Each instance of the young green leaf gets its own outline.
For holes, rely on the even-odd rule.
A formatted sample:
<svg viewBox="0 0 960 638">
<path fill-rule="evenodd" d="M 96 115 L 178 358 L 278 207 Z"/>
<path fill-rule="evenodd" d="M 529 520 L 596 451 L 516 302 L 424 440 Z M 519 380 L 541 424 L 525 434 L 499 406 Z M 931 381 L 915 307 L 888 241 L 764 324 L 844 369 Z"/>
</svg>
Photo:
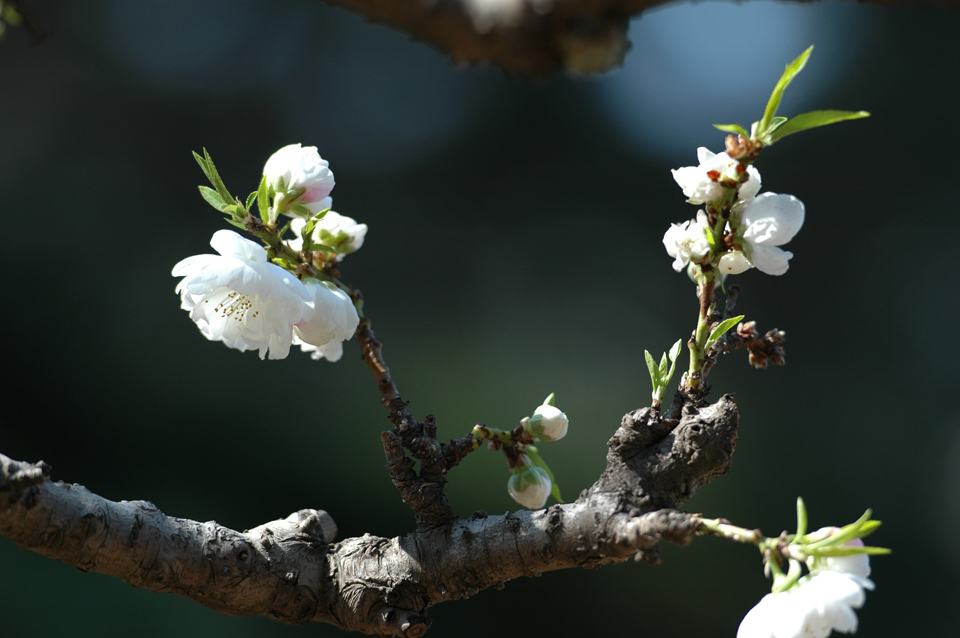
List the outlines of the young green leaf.
<svg viewBox="0 0 960 638">
<path fill-rule="evenodd" d="M 658 366 L 650 353 L 645 350 L 644 353 L 647 366 L 654 392 L 656 391 L 660 384 L 660 378 Z"/>
<path fill-rule="evenodd" d="M 775 142 L 788 135 L 810 129 L 819 127 L 838 122 L 868 117 L 870 113 L 863 111 L 818 110 L 800 114 L 791 118 L 771 133 L 769 143 Z"/>
<path fill-rule="evenodd" d="M 226 188 L 221 179 L 216 169 L 211 157 L 205 148 L 203 150 L 204 154 L 201 158 L 195 151 L 194 156 L 200 165 L 205 175 L 224 201 L 232 201 L 233 197 Z"/>
<path fill-rule="evenodd" d="M 677 341 L 671 348 L 668 355 L 671 363 L 675 362 L 680 352 L 682 345 L 682 340 L 678 339 Z"/>
<path fill-rule="evenodd" d="M 774 88 L 769 99 L 762 118 L 755 132 L 756 136 L 762 139 L 768 134 L 768 130 L 779 106 L 784 91 L 794 78 L 804 67 L 812 51 L 813 47 L 812 45 L 799 56 L 785 67 L 784 72 Z"/>
<path fill-rule="evenodd" d="M 710 334 L 705 345 L 705 352 L 707 352 L 727 331 L 741 321 L 744 317 L 744 314 L 736 317 L 730 318 L 720 323 Z"/>
<path fill-rule="evenodd" d="M 223 209 L 225 202 L 215 190 L 205 186 L 198 186 L 200 192 L 204 200 L 219 211 Z"/>
<path fill-rule="evenodd" d="M 659 378 L 664 379 L 668 369 L 668 358 L 666 353 L 663 353 L 659 364 Z"/>
<path fill-rule="evenodd" d="M 270 200 L 269 190 L 266 175 L 264 175 L 261 180 L 257 193 L 257 204 L 260 217 L 265 223 L 268 219 L 268 212 Z"/>
<path fill-rule="evenodd" d="M 713 126 L 720 131 L 741 135 L 746 138 L 749 138 L 749 133 L 745 128 L 738 124 L 733 123 L 731 124 L 720 124 L 714 123 Z"/>
<path fill-rule="evenodd" d="M 250 210 L 254 201 L 258 195 L 257 190 L 249 194 L 246 200 L 245 205 L 246 210 Z"/>
</svg>

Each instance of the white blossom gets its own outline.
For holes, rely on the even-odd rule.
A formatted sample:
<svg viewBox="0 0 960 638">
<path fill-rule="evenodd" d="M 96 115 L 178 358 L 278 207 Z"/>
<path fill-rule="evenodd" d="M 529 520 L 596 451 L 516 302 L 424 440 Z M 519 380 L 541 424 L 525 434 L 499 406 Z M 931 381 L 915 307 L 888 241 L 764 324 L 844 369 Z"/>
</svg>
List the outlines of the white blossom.
<svg viewBox="0 0 960 638">
<path fill-rule="evenodd" d="M 337 250 L 336 261 L 341 261 L 345 255 L 355 252 L 363 245 L 368 228 L 366 224 L 358 224 L 355 219 L 330 210 L 322 219 L 318 221 L 311 234 L 314 242 L 329 246 Z M 307 222 L 303 219 L 293 219 L 291 223 L 291 228 L 298 237 L 288 242 L 291 248 L 298 251 L 302 250 L 302 232 Z M 332 204 L 332 198 L 326 198 L 328 204 L 324 207 L 329 209 Z"/>
<path fill-rule="evenodd" d="M 353 337 L 359 323 L 359 317 L 351 298 L 334 284 L 313 279 L 308 279 L 303 283 L 310 297 L 302 320 L 293 326 L 293 342 L 299 345 L 304 352 L 309 352 L 314 359 L 325 358 L 332 362 L 339 360 L 342 355 L 342 342 Z"/>
<path fill-rule="evenodd" d="M 539 509 L 543 507 L 552 490 L 552 482 L 547 472 L 542 468 L 538 466 L 527 464 L 516 470 L 510 477 L 508 481 L 508 492 L 515 501 L 527 509 Z"/>
<path fill-rule="evenodd" d="M 290 205 L 301 204 L 313 215 L 325 209 L 327 199 L 335 184 L 334 176 L 327 161 L 321 158 L 316 147 L 303 147 L 299 144 L 293 144 L 284 147 L 273 154 L 266 163 L 263 171 L 268 183 L 278 194 L 287 197 L 280 207 L 280 212 L 296 217 L 298 213 L 290 209 Z M 292 194 L 300 189 L 305 189 L 298 197 Z"/>
<path fill-rule="evenodd" d="M 802 578 L 796 586 L 776 594 L 768 594 L 745 616 L 738 630 L 737 638 L 825 638 L 834 630 L 843 633 L 855 633 L 859 622 L 853 610 L 861 607 L 865 600 L 864 589 L 874 589 L 873 581 L 853 573 L 824 569 Z"/>
<path fill-rule="evenodd" d="M 800 229 L 804 221 L 805 211 L 803 203 L 794 196 L 771 193 L 765 193 L 756 197 L 741 210 L 740 221 L 744 251 L 751 264 L 766 274 L 781 275 L 787 271 L 789 259 L 794 255 L 790 252 L 778 248 L 790 241 Z"/>
<path fill-rule="evenodd" d="M 718 264 L 718 268 L 722 274 L 726 275 L 739 274 L 754 266 L 746 257 L 742 251 L 730 251 L 723 254 L 720 259 Z"/>
<path fill-rule="evenodd" d="M 700 165 L 679 168 L 671 171 L 675 180 L 682 189 L 689 202 L 693 204 L 716 203 L 724 198 L 724 188 L 720 182 L 739 186 L 737 199 L 741 201 L 752 199 L 759 192 L 761 185 L 760 173 L 751 165 L 746 166 L 747 181 L 740 183 L 740 163 L 724 152 L 716 154 L 701 146 L 697 152 Z"/>
<path fill-rule="evenodd" d="M 564 437 L 567 433 L 569 422 L 568 418 L 565 413 L 552 405 L 541 405 L 535 410 L 532 418 L 527 422 L 527 426 L 531 434 L 544 441 L 555 441 Z"/>
<path fill-rule="evenodd" d="M 196 255 L 183 260 L 174 266 L 172 276 L 183 277 L 175 289 L 181 296 L 181 307 L 188 311 L 203 335 L 210 340 L 221 341 L 229 347 L 243 351 L 258 350 L 261 358 L 280 359 L 287 357 L 292 342 L 293 325 L 302 320 L 310 298 L 306 288 L 294 275 L 268 261 L 264 248 L 232 231 L 220 230 L 215 233 L 210 244 L 220 255 Z"/>
<path fill-rule="evenodd" d="M 665 234 L 662 241 L 669 255 L 674 258 L 673 267 L 675 271 L 681 272 L 688 262 L 701 259 L 710 251 L 710 245 L 706 236 L 710 231 L 706 214 L 702 211 L 698 211 L 696 220 L 689 220 L 680 224 L 672 224 Z"/>
</svg>

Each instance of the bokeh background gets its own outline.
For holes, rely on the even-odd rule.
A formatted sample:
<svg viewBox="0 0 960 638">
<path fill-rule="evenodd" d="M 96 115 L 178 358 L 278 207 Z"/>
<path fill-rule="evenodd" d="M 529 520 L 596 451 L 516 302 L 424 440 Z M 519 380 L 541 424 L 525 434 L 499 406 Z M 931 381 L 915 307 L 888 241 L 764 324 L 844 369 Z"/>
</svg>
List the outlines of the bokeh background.
<svg viewBox="0 0 960 638">
<path fill-rule="evenodd" d="M 795 496 L 806 497 L 814 526 L 851 522 L 870 506 L 885 524 L 872 541 L 896 552 L 873 563 L 877 586 L 861 614 L 860 636 L 953 635 L 960 568 L 960 412 L 957 408 L 960 298 L 957 293 L 960 14 L 955 10 L 846 4 L 680 3 L 645 13 L 631 24 L 634 47 L 623 68 L 598 78 L 525 81 L 489 68 L 455 68 L 429 47 L 312 0 L 98 0 L 81 3 L 34 1 L 26 6 L 48 38 L 40 45 L 13 29 L 0 44 L 0 199 L 4 222 L 1 332 L 5 341 L 0 450 L 15 459 L 49 461 L 57 479 L 78 482 L 111 499 L 150 499 L 166 513 L 245 529 L 308 506 L 331 511 L 343 536 L 409 532 L 413 519 L 387 478 L 378 433 L 388 426 L 372 377 L 351 341 L 340 363 L 314 362 L 297 352 L 279 363 L 205 341 L 180 308 L 169 269 L 182 257 L 205 252 L 222 219 L 195 190 L 204 180 L 189 151 L 209 148 L 228 186 L 237 194 L 254 190 L 267 155 L 289 142 L 317 145 L 336 173 L 335 209 L 371 225 L 366 245 L 344 263 L 344 279 L 360 287 L 397 382 L 416 415 L 436 414 L 444 438 L 460 437 L 476 422 L 509 428 L 553 390 L 573 422 L 567 439 L 542 448 L 569 499 L 593 482 L 603 467 L 606 441 L 624 413 L 649 400 L 642 350 L 661 351 L 691 331 L 697 307 L 689 281 L 672 271 L 660 239 L 668 225 L 693 216 L 668 169 L 694 163 L 696 146 L 723 147 L 711 121 L 754 121 L 784 65 L 812 42 L 817 49 L 781 106 L 786 115 L 814 108 L 868 109 L 872 118 L 792 137 L 763 154 L 758 165 L 766 190 L 797 194 L 807 205 L 807 224 L 788 248 L 797 254 L 784 278 L 746 272 L 739 309 L 765 329 L 787 330 L 788 367 L 757 372 L 742 353 L 724 359 L 710 378 L 716 395 L 735 391 L 742 416 L 734 467 L 687 506 L 774 534 L 793 525 Z M 665 547 L 663 564 L 551 573 L 433 609 L 433 636 L 643 635 L 648 637 L 734 635 L 740 619 L 767 589 L 755 550 L 703 538 L 688 548 Z M 288 627 L 267 619 L 225 617 L 177 596 L 154 594 L 50 561 L 0 539 L 0 624 L 3 636 L 339 636 L 330 626 Z M 477 452 L 453 473 L 449 493 L 458 513 L 510 511 L 502 456 Z"/>
</svg>

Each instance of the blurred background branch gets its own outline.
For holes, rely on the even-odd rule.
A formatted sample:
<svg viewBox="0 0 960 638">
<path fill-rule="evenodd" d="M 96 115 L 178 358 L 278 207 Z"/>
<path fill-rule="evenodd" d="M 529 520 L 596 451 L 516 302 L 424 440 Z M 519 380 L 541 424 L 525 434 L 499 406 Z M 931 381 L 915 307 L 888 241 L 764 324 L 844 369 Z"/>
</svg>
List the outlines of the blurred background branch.
<svg viewBox="0 0 960 638">
<path fill-rule="evenodd" d="M 601 73 L 619 67 L 631 45 L 627 31 L 629 19 L 647 10 L 665 4 L 671 0 L 323 0 L 356 12 L 369 20 L 395 28 L 417 40 L 428 42 L 445 54 L 452 63 L 473 65 L 491 63 L 510 73 L 527 76 L 541 76 L 562 72 L 577 74 Z M 960 0 L 928 0 L 927 4 L 958 5 Z M 866 0 L 881 4 L 903 4 L 908 0 Z M 803 2 L 813 2 L 821 0 L 799 0 Z"/>
</svg>

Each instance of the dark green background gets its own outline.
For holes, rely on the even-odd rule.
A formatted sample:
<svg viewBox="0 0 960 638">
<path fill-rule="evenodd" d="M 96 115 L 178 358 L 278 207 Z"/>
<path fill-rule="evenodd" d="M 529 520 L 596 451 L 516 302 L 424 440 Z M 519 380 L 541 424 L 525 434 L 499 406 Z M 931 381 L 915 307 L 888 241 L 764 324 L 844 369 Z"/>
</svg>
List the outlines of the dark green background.
<svg viewBox="0 0 960 638">
<path fill-rule="evenodd" d="M 336 173 L 335 209 L 371 225 L 366 245 L 344 263 L 344 279 L 360 287 L 398 384 L 416 415 L 436 414 L 443 438 L 461 437 L 475 422 L 509 428 L 552 390 L 572 421 L 568 438 L 542 449 L 571 499 L 603 469 L 605 443 L 623 413 L 646 403 L 649 390 L 641 352 L 662 350 L 690 332 L 697 306 L 687 279 L 673 272 L 660 240 L 669 223 L 692 216 L 668 170 L 694 161 L 696 145 L 722 148 L 711 119 L 749 121 L 759 116 L 762 94 L 737 95 L 744 82 L 771 87 L 783 65 L 811 41 L 819 48 L 783 104 L 786 115 L 805 108 L 869 109 L 873 118 L 791 138 L 762 155 L 764 190 L 793 193 L 807 204 L 807 223 L 789 247 L 797 256 L 782 279 L 752 271 L 736 278 L 746 289 L 737 308 L 765 328 L 787 329 L 787 368 L 753 371 L 741 353 L 723 360 L 710 379 L 716 394 L 736 392 L 742 418 L 733 471 L 698 495 L 687 508 L 776 533 L 793 525 L 795 496 L 806 497 L 814 526 L 851 522 L 869 506 L 885 524 L 872 541 L 896 552 L 874 562 L 876 586 L 861 615 L 861 636 L 952 635 L 960 564 L 960 411 L 956 408 L 960 306 L 957 289 L 960 14 L 955 10 L 847 6 L 839 28 L 831 5 L 793 7 L 808 40 L 786 53 L 758 45 L 762 31 L 725 26 L 660 33 L 677 48 L 661 50 L 641 39 L 613 79 L 522 81 L 489 69 L 453 69 L 429 48 L 318 2 L 38 2 L 27 5 L 50 37 L 34 46 L 17 30 L 0 43 L 0 210 L 4 221 L 2 330 L 5 342 L 0 451 L 17 459 L 49 461 L 57 479 L 78 482 L 111 499 L 150 499 L 166 513 L 245 529 L 305 507 L 327 509 L 345 536 L 404 534 L 413 520 L 386 476 L 378 433 L 388 425 L 372 378 L 351 341 L 340 363 L 313 362 L 298 352 L 278 363 L 204 341 L 179 306 L 170 269 L 180 258 L 203 252 L 221 220 L 195 192 L 202 176 L 189 151 L 208 147 L 230 189 L 252 191 L 268 154 L 291 141 L 317 145 Z M 734 636 L 739 620 L 767 588 L 754 550 L 704 538 L 685 550 L 666 546 L 663 565 L 552 573 L 432 609 L 435 636 L 552 635 Z M 0 635 L 339 636 L 327 626 L 289 627 L 268 620 L 226 617 L 174 596 L 152 594 L 30 554 L 0 542 Z M 604 91 L 643 60 L 669 80 L 631 83 L 634 93 L 658 96 L 690 66 L 722 78 L 723 91 L 690 85 L 690 108 L 621 106 L 653 121 L 645 134 L 626 134 L 602 102 Z M 449 493 L 457 512 L 510 510 L 503 458 L 478 452 L 453 473 Z M 688 6 L 692 11 L 752 11 L 750 4 Z M 641 141 L 655 129 L 678 136 L 674 145 Z M 712 98 L 734 105 L 709 111 Z"/>
</svg>

